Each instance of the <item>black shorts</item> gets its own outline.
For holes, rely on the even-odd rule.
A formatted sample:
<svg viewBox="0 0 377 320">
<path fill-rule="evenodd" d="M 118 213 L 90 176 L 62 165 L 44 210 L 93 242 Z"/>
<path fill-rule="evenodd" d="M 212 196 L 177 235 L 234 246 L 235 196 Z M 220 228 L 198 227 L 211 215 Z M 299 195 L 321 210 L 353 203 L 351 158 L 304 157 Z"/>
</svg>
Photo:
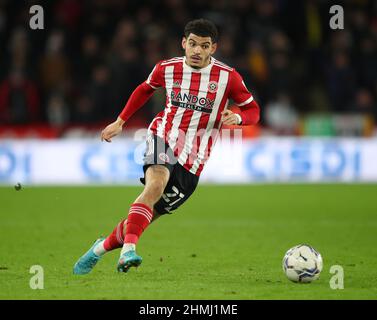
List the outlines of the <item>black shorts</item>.
<svg viewBox="0 0 377 320">
<path fill-rule="evenodd" d="M 196 188 L 199 180 L 199 177 L 191 173 L 180 164 L 179 164 L 170 147 L 160 138 L 154 135 L 147 136 L 147 144 L 146 151 L 144 155 L 144 167 L 143 165 L 144 177 L 139 180 L 145 185 L 145 173 L 149 166 L 158 164 L 166 167 L 170 173 L 170 177 L 166 187 L 162 196 L 154 207 L 158 214 L 170 214 L 184 203 L 192 194 Z"/>
</svg>

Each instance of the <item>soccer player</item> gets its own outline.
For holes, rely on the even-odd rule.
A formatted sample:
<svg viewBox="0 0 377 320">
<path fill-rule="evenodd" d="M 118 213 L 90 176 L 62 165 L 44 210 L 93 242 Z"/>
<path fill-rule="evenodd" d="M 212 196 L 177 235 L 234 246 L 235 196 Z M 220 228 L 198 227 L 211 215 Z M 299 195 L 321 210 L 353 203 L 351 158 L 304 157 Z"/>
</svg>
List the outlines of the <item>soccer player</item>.
<svg viewBox="0 0 377 320">
<path fill-rule="evenodd" d="M 118 271 L 127 272 L 130 267 L 138 267 L 143 260 L 136 252 L 136 245 L 140 237 L 150 223 L 162 215 L 171 213 L 185 202 L 194 191 L 198 183 L 199 177 L 214 145 L 216 138 L 222 125 L 255 125 L 259 120 L 259 106 L 245 85 L 240 75 L 236 70 L 217 60 L 212 56 L 216 52 L 218 33 L 216 27 L 212 22 L 204 19 L 190 21 L 185 27 L 181 46 L 185 52 L 184 56 L 158 62 L 147 79 L 135 89 L 116 121 L 108 125 L 101 133 L 101 140 L 111 142 L 111 139 L 122 132 L 123 126 L 132 115 L 147 102 L 157 88 L 163 87 L 166 92 L 166 102 L 164 110 L 157 114 L 149 126 L 143 165 L 144 177 L 140 179 L 145 186 L 142 192 L 130 206 L 127 218 L 121 221 L 107 238 L 100 238 L 94 244 L 74 265 L 74 274 L 88 274 L 105 253 L 118 248 L 122 248 L 117 267 Z M 229 100 L 233 100 L 241 112 L 235 113 L 228 109 Z"/>
</svg>

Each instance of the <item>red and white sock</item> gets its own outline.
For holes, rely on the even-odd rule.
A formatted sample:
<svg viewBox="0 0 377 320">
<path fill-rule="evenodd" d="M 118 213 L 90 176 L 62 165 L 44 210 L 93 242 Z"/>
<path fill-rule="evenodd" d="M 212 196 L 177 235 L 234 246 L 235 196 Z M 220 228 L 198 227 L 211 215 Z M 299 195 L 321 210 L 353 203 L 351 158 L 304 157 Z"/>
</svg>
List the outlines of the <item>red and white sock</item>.
<svg viewBox="0 0 377 320">
<path fill-rule="evenodd" d="M 140 203 L 134 203 L 130 208 L 127 220 L 126 226 L 126 230 L 124 238 L 124 244 L 122 250 L 121 255 L 125 252 L 132 250 L 135 250 L 135 247 L 140 237 L 143 232 L 151 222 L 153 217 L 153 213 L 151 209 L 147 205 Z"/>
<path fill-rule="evenodd" d="M 98 256 L 102 256 L 105 253 L 112 250 L 123 247 L 124 242 L 124 238 L 123 233 L 124 226 L 127 222 L 126 218 L 119 223 L 118 224 L 109 236 L 104 240 L 98 243 L 94 249 L 94 253 Z"/>
</svg>

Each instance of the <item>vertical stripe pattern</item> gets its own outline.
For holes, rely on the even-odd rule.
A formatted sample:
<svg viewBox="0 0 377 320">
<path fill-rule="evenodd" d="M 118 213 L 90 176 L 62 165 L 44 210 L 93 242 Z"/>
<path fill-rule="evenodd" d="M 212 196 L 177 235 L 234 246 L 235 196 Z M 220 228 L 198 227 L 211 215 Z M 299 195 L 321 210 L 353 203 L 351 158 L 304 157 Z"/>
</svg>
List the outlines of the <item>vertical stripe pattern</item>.
<svg viewBox="0 0 377 320">
<path fill-rule="evenodd" d="M 230 73 L 234 70 L 226 66 L 220 65 L 214 58 L 210 65 L 202 69 L 197 70 L 190 67 L 186 64 L 184 59 L 177 59 L 175 58 L 161 63 L 166 92 L 166 105 L 164 111 L 159 113 L 152 122 L 153 124 L 150 128 L 152 132 L 165 140 L 173 151 L 178 160 L 178 162 L 193 174 L 200 175 L 203 167 L 207 159 L 218 134 L 218 131 L 221 126 L 220 119 L 221 113 L 227 106 L 228 101 L 227 90 L 229 83 Z M 204 108 L 200 109 L 203 105 L 198 101 L 204 101 Z M 196 102 L 187 101 L 191 99 L 196 99 Z M 172 104 L 172 95 L 176 99 Z"/>
<path fill-rule="evenodd" d="M 173 151 L 175 150 L 179 132 L 179 127 L 182 120 L 182 118 L 186 109 L 184 108 L 178 108 L 172 121 L 172 125 L 168 138 L 168 143 L 170 147 L 171 147 Z M 188 71 L 188 67 L 185 63 L 181 63 L 183 64 L 183 72 L 182 77 L 180 94 L 183 96 L 189 93 L 190 86 L 192 73 Z"/>
<path fill-rule="evenodd" d="M 204 134 L 200 142 L 199 151 L 197 157 L 192 167 L 189 171 L 195 174 L 198 170 L 199 166 L 205 158 L 209 139 L 210 139 L 213 127 L 217 118 L 221 101 L 223 100 L 224 94 L 226 88 L 226 84 L 228 83 L 229 72 L 220 69 L 219 85 L 215 100 L 214 107 L 211 114 Z"/>
</svg>

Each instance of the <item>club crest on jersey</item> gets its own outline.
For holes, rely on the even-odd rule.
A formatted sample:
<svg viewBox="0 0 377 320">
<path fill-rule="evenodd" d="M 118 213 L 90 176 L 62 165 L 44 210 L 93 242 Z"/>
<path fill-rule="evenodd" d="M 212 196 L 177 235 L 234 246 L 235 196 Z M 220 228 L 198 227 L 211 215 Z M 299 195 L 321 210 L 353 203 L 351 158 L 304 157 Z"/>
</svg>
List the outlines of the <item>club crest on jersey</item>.
<svg viewBox="0 0 377 320">
<path fill-rule="evenodd" d="M 181 83 L 177 80 L 178 81 L 174 81 L 173 86 L 173 88 L 180 88 L 181 87 Z"/>
<path fill-rule="evenodd" d="M 211 93 L 216 93 L 218 88 L 218 83 L 214 81 L 210 81 L 212 82 L 209 82 L 208 87 L 208 91 Z"/>
<path fill-rule="evenodd" d="M 168 163 L 169 161 L 169 157 L 165 152 L 164 154 L 163 152 L 159 154 L 159 159 L 165 163 Z"/>
</svg>

